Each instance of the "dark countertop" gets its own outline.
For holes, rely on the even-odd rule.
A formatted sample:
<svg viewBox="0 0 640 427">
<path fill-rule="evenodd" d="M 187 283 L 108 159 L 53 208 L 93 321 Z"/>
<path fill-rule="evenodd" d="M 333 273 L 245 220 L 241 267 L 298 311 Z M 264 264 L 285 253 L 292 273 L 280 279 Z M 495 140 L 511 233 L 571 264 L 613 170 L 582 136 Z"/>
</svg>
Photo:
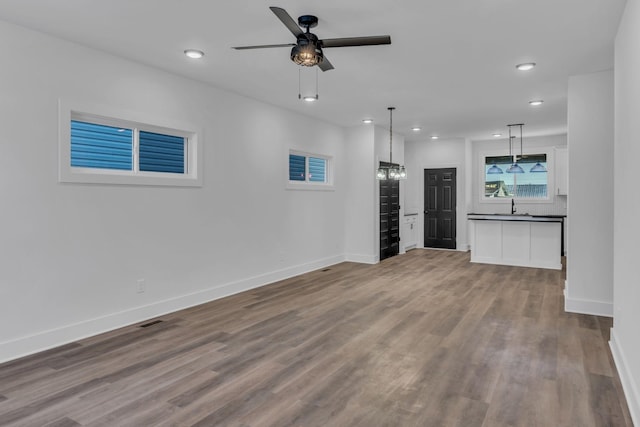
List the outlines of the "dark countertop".
<svg viewBox="0 0 640 427">
<path fill-rule="evenodd" d="M 506 213 L 504 214 L 499 213 L 491 214 L 471 213 L 467 214 L 469 220 L 483 220 L 506 221 L 518 221 L 541 222 L 563 222 L 567 215 L 545 215 L 513 214 Z"/>
</svg>

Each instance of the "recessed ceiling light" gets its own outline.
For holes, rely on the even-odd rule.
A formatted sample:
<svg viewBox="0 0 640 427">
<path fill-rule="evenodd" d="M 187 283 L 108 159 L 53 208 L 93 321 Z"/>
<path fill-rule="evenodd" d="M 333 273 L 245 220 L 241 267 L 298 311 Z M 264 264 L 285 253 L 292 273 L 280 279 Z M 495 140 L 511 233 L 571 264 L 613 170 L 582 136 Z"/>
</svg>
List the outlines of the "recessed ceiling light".
<svg viewBox="0 0 640 427">
<path fill-rule="evenodd" d="M 431 138 L 432 140 L 436 140 L 439 139 L 439 136 L 435 135 L 432 135 Z"/>
<path fill-rule="evenodd" d="M 493 137 L 500 137 L 503 135 L 500 133 L 495 133 L 494 132 Z"/>
<path fill-rule="evenodd" d="M 536 63 L 532 62 L 528 63 L 523 63 L 516 65 L 516 69 L 520 71 L 528 71 L 532 69 L 536 66 Z"/>
<path fill-rule="evenodd" d="M 529 105 L 533 106 L 537 106 L 541 105 L 544 101 L 542 100 L 531 100 L 533 101 L 529 101 Z"/>
<path fill-rule="evenodd" d="M 416 132 L 421 131 L 421 127 L 415 126 L 416 127 L 412 127 L 412 131 Z"/>
<path fill-rule="evenodd" d="M 366 124 L 370 124 L 373 123 L 373 119 L 367 118 L 368 119 L 363 119 L 362 122 Z"/>
<path fill-rule="evenodd" d="M 203 57 L 205 53 L 199 50 L 192 49 L 188 49 L 184 51 L 184 54 L 190 58 L 195 59 L 199 59 Z"/>
</svg>

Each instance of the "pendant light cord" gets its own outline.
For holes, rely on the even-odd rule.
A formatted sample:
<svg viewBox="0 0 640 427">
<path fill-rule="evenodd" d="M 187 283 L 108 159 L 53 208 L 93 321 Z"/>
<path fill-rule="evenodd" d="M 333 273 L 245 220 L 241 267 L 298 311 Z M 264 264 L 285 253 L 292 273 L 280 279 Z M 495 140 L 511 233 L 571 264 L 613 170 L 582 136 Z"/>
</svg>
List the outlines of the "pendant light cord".
<svg viewBox="0 0 640 427">
<path fill-rule="evenodd" d="M 388 109 L 390 112 L 390 159 L 389 164 L 390 162 L 390 169 L 392 166 L 392 122 L 392 113 L 395 108 L 396 107 L 388 107 Z"/>
<path fill-rule="evenodd" d="M 509 135 L 509 151 L 511 159 L 512 163 L 513 162 L 512 147 L 512 138 L 511 125 L 508 125 Z"/>
<path fill-rule="evenodd" d="M 522 160 L 523 156 L 523 129 L 522 131 L 523 124 L 519 124 L 520 129 L 520 133 L 521 151 L 521 159 L 519 160 Z"/>
</svg>

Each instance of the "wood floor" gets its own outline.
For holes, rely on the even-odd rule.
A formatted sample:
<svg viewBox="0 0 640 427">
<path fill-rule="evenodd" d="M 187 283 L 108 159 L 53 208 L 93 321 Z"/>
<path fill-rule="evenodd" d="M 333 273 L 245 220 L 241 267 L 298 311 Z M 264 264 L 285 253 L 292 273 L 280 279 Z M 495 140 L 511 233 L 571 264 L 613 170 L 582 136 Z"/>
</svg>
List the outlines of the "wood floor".
<svg viewBox="0 0 640 427">
<path fill-rule="evenodd" d="M 415 250 L 373 266 L 345 263 L 162 317 L 146 327 L 132 326 L 0 365 L 0 426 L 35 426 L 447 426 L 632 426 L 607 343 L 611 319 L 563 313 L 563 271 L 471 264 L 467 252 Z"/>
</svg>

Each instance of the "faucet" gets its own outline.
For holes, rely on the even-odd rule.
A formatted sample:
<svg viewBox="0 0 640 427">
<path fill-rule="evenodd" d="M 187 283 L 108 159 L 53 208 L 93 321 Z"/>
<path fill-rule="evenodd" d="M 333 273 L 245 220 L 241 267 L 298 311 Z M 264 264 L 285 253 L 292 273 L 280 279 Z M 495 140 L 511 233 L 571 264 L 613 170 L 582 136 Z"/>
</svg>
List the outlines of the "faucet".
<svg viewBox="0 0 640 427">
<path fill-rule="evenodd" d="M 513 198 L 512 197 L 511 204 L 511 214 L 513 215 L 517 211 L 515 207 L 515 202 Z"/>
</svg>

